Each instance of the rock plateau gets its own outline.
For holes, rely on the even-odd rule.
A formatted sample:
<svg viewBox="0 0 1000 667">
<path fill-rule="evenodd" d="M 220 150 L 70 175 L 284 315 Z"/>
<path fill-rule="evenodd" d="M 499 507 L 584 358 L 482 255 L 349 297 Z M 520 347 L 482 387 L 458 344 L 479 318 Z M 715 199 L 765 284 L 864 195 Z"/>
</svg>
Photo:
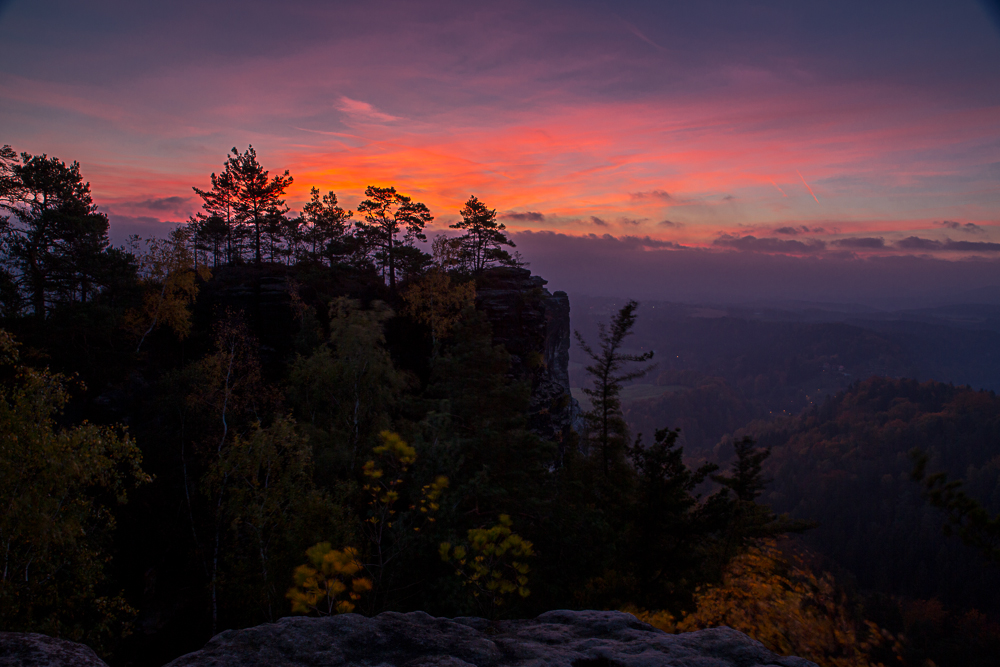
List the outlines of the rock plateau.
<svg viewBox="0 0 1000 667">
<path fill-rule="evenodd" d="M 214 637 L 203 649 L 174 660 L 167 667 L 298 667 L 343 666 L 456 667 L 545 666 L 554 667 L 751 667 L 771 665 L 783 667 L 815 667 L 814 663 L 800 658 L 778 656 L 744 634 L 725 627 L 677 635 L 666 634 L 623 612 L 550 611 L 532 620 L 515 620 L 492 623 L 480 618 L 436 618 L 422 612 L 402 613 L 387 612 L 372 618 L 351 614 L 322 618 L 287 617 L 273 623 L 242 630 L 229 630 Z"/>
</svg>

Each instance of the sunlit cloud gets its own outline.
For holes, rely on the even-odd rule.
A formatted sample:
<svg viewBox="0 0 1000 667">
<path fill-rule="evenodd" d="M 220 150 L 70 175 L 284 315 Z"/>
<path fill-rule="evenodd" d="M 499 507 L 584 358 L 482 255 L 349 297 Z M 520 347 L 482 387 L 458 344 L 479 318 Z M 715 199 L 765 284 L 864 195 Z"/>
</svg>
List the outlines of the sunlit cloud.
<svg viewBox="0 0 1000 667">
<path fill-rule="evenodd" d="M 943 239 L 944 233 L 986 244 L 997 242 L 996 154 L 1000 147 L 1000 88 L 981 85 L 993 76 L 989 59 L 978 58 L 948 75 L 922 70 L 919 49 L 913 63 L 826 43 L 824 53 L 798 32 L 731 31 L 706 21 L 695 6 L 658 16 L 646 5 L 624 3 L 616 12 L 590 5 L 567 14 L 564 6 L 485 4 L 472 12 L 460 3 L 432 2 L 418 8 L 390 0 L 385 8 L 398 19 L 390 24 L 372 23 L 370 8 L 295 5 L 267 26 L 247 23 L 248 16 L 216 17 L 240 34 L 286 35 L 256 51 L 237 39 L 209 55 L 201 42 L 214 28 L 200 24 L 193 38 L 184 20 L 152 30 L 143 21 L 73 61 L 69 47 L 44 52 L 26 37 L 0 45 L 0 123 L 14 148 L 79 160 L 98 203 L 116 219 L 182 221 L 200 206 L 190 187 L 206 187 L 230 148 L 253 144 L 266 168 L 296 177 L 286 201 L 297 212 L 313 186 L 334 191 L 346 206 L 355 207 L 368 184 L 390 185 L 428 205 L 445 230 L 471 194 L 487 203 L 513 232 L 546 230 L 569 234 L 649 232 L 651 238 L 712 252 L 900 254 L 990 253 L 989 246 L 961 246 Z M 36 24 L 12 25 L 16 34 L 30 35 L 32 26 L 59 26 L 39 9 Z M 896 39 L 872 27 L 849 25 L 879 42 Z M 142 67 L 134 64 L 144 42 L 158 45 Z M 849 245 L 858 239 L 884 239 L 882 247 Z M 730 21 L 755 19 L 736 6 Z M 908 238 L 925 239 L 931 246 L 906 248 Z M 911 49 L 901 38 L 884 49 Z M 78 33 L 63 26 L 67 40 Z"/>
<path fill-rule="evenodd" d="M 337 109 L 356 119 L 385 123 L 399 121 L 399 117 L 395 116 L 379 111 L 369 103 L 342 96 L 336 106 Z"/>
</svg>

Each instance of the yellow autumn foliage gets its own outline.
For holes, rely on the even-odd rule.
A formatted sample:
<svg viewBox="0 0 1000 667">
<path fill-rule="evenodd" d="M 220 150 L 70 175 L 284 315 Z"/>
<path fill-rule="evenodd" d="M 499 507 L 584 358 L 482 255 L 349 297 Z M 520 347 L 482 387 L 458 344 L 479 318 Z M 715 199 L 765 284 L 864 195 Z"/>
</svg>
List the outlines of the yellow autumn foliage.
<svg viewBox="0 0 1000 667">
<path fill-rule="evenodd" d="M 359 574 L 365 570 L 358 558 L 357 550 L 350 547 L 340 550 L 334 550 L 329 542 L 323 542 L 315 545 L 306 551 L 310 564 L 300 565 L 294 572 L 295 585 L 285 595 L 291 601 L 292 613 L 328 615 L 352 612 L 362 595 L 372 589 L 372 580 Z"/>
<path fill-rule="evenodd" d="M 767 540 L 734 559 L 727 568 L 721 584 L 701 589 L 695 596 L 696 609 L 678 620 L 667 611 L 653 611 L 625 608 L 641 620 L 670 633 L 686 632 L 725 625 L 745 633 L 779 654 L 799 656 L 815 662 L 822 667 L 876 667 L 881 664 L 870 659 L 873 649 L 887 640 L 888 635 L 874 624 L 857 617 L 845 595 L 838 587 L 829 573 L 816 574 L 804 566 L 787 560 L 773 541 Z"/>
<path fill-rule="evenodd" d="M 474 282 L 453 283 L 450 276 L 436 267 L 431 269 L 419 280 L 411 284 L 402 294 L 406 307 L 405 312 L 417 321 L 430 327 L 433 341 L 437 342 L 448 335 L 454 325 L 459 321 L 462 311 L 474 303 L 476 291 Z"/>
<path fill-rule="evenodd" d="M 157 326 L 166 325 L 182 340 L 191 332 L 191 315 L 189 305 L 193 303 L 198 293 L 197 279 L 208 280 L 212 275 L 205 265 L 195 266 L 195 258 L 189 247 L 192 231 L 184 226 L 171 231 L 167 240 L 152 238 L 147 241 L 147 250 L 139 256 L 139 271 L 144 289 L 142 309 L 129 312 L 125 319 L 125 326 L 133 331 L 139 338 L 136 353 L 140 349 L 145 339 Z"/>
<path fill-rule="evenodd" d="M 512 521 L 508 515 L 501 515 L 496 525 L 486 528 L 470 529 L 467 533 L 467 544 L 455 545 L 445 542 L 440 544 L 439 552 L 443 561 L 455 564 L 455 574 L 461 578 L 464 586 L 470 587 L 471 593 L 485 612 L 493 617 L 506 604 L 509 596 L 516 592 L 521 598 L 531 595 L 527 585 L 530 568 L 524 559 L 534 556 L 533 544 L 512 531 Z"/>
</svg>

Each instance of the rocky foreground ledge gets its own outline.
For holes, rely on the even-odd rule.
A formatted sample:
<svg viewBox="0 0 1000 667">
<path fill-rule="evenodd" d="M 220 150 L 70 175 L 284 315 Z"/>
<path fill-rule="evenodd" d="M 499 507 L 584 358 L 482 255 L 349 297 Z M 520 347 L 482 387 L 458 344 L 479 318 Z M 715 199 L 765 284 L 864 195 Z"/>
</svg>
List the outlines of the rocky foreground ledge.
<svg viewBox="0 0 1000 667">
<path fill-rule="evenodd" d="M 778 656 L 740 632 L 725 627 L 677 635 L 666 634 L 622 612 L 574 611 L 550 611 L 532 620 L 502 621 L 494 624 L 479 618 L 438 619 L 422 612 L 402 613 L 387 612 L 372 618 L 351 614 L 322 618 L 291 617 L 249 629 L 226 631 L 212 638 L 202 650 L 178 658 L 166 667 L 318 667 L 333 666 L 464 667 L 537 666 L 562 667 L 753 667 L 771 665 L 786 667 L 815 667 L 814 663 L 800 658 Z M 53 661 L 9 662 L 5 653 L 9 636 L 0 635 L 0 665 L 97 665 L 102 663 Z"/>
</svg>

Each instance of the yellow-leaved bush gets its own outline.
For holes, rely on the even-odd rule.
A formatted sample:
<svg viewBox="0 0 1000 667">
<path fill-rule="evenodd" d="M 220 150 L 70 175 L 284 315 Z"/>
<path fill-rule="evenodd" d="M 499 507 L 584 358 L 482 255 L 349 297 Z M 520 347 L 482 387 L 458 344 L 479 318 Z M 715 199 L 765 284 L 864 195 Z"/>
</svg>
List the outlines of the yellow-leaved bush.
<svg viewBox="0 0 1000 667">
<path fill-rule="evenodd" d="M 719 585 L 702 588 L 695 596 L 696 609 L 678 620 L 667 611 L 651 611 L 629 608 L 622 609 L 634 614 L 641 620 L 670 633 L 685 632 L 725 625 L 745 633 L 779 654 L 799 656 L 815 662 L 822 667 L 868 667 L 880 664 L 871 657 L 875 649 L 894 642 L 894 638 L 871 622 L 859 619 L 846 596 L 828 573 L 816 574 L 802 564 L 789 561 L 772 540 L 766 540 L 733 559 L 726 569 L 723 580 Z"/>
<path fill-rule="evenodd" d="M 374 448 L 373 453 L 380 461 L 370 460 L 365 463 L 362 471 L 367 481 L 363 488 L 371 494 L 370 506 L 372 513 L 366 522 L 380 533 L 382 527 L 390 528 L 393 524 L 393 518 L 397 513 L 395 506 L 400 497 L 399 488 L 404 482 L 404 475 L 416 460 L 416 450 L 405 442 L 397 433 L 385 430 L 380 433 L 383 444 Z"/>
<path fill-rule="evenodd" d="M 307 551 L 312 565 L 301 565 L 294 573 L 296 585 L 286 593 L 292 604 L 293 612 L 326 614 L 351 612 L 363 593 L 371 592 L 364 601 L 364 613 L 374 613 L 387 607 L 387 567 L 398 562 L 412 540 L 405 538 L 419 531 L 422 524 L 435 521 L 433 515 L 439 508 L 439 499 L 449 485 L 449 479 L 441 474 L 421 488 L 419 504 L 400 505 L 401 494 L 406 488 L 407 473 L 417 459 L 416 449 L 408 444 L 395 432 L 384 430 L 378 435 L 383 443 L 372 449 L 373 458 L 364 463 L 362 470 L 365 480 L 363 490 L 369 495 L 367 516 L 362 523 L 363 534 L 367 539 L 363 549 L 364 561 L 356 548 L 348 547 L 341 551 L 334 550 L 328 542 L 319 543 Z"/>
<path fill-rule="evenodd" d="M 466 544 L 455 545 L 445 542 L 440 544 L 439 552 L 442 560 L 455 565 L 455 574 L 462 579 L 463 585 L 470 588 L 471 594 L 482 611 L 490 617 L 495 617 L 508 601 L 509 596 L 514 593 L 523 598 L 531 594 L 527 586 L 529 569 L 524 559 L 534 556 L 533 544 L 512 531 L 512 521 L 508 515 L 501 515 L 496 525 L 486 528 L 469 529 Z"/>
<path fill-rule="evenodd" d="M 372 580 L 361 575 L 364 568 L 358 557 L 357 550 L 350 547 L 340 550 L 334 550 L 329 542 L 320 542 L 306 551 L 310 564 L 300 565 L 294 572 L 295 585 L 285 595 L 291 601 L 292 613 L 328 615 L 352 612 L 362 595 L 372 589 Z"/>
</svg>

